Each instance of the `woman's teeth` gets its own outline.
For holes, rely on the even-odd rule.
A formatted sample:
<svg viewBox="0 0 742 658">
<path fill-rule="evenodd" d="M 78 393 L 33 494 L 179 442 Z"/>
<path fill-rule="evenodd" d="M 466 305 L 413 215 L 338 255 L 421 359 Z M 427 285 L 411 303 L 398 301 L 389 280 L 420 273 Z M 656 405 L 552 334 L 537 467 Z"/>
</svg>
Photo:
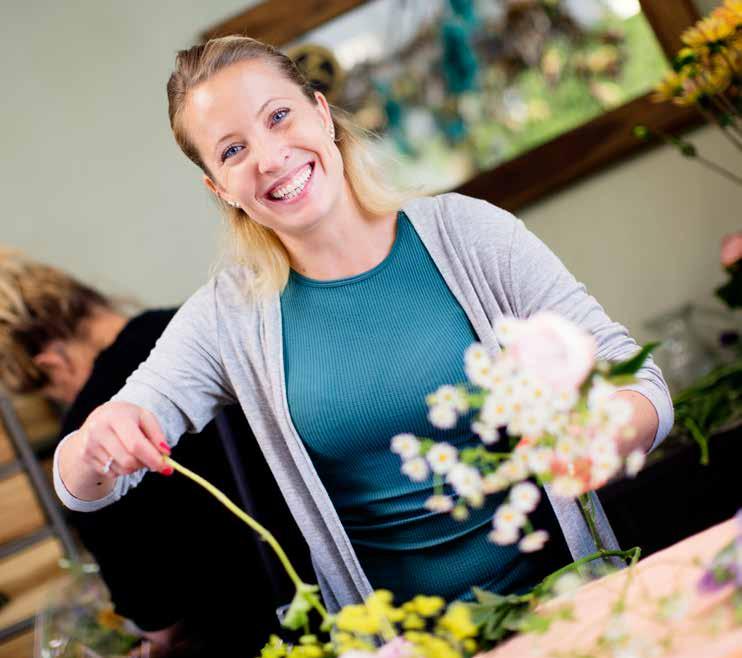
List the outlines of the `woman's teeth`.
<svg viewBox="0 0 742 658">
<path fill-rule="evenodd" d="M 291 199 L 299 195 L 303 190 L 312 173 L 312 167 L 308 164 L 300 171 L 287 183 L 271 191 L 269 195 L 272 199 L 285 200 Z"/>
</svg>

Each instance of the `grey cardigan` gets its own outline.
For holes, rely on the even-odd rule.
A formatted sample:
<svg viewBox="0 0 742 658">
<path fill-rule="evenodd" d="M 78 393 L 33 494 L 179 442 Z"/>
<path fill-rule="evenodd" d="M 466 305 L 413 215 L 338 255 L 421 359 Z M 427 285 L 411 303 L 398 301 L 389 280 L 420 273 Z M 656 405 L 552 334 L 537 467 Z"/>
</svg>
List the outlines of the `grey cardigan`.
<svg viewBox="0 0 742 658">
<path fill-rule="evenodd" d="M 221 271 L 191 297 L 177 313 L 148 358 L 129 378 L 126 385 L 113 399 L 134 403 L 153 412 L 173 445 L 184 432 L 200 431 L 224 403 L 240 403 L 288 504 L 310 548 L 325 602 L 332 609 L 361 600 L 372 590 L 333 506 L 290 419 L 285 390 L 280 302 L 277 294 L 258 303 L 246 296 L 246 269 L 237 266 Z M 610 320 L 597 302 L 538 238 L 512 215 L 485 202 L 455 194 L 414 199 L 403 207 L 447 284 L 469 318 L 480 341 L 492 352 L 500 349 L 493 330 L 494 322 L 506 315 L 524 318 L 541 309 L 552 309 L 589 330 L 597 338 L 600 359 L 622 359 L 637 351 L 637 346 L 624 327 Z M 673 422 L 673 406 L 660 370 L 650 361 L 638 374 L 640 381 L 629 388 L 640 392 L 652 402 L 660 418 L 653 448 L 668 434 Z M 572 555 L 577 558 L 596 550 L 576 501 L 556 498 L 546 489 Z M 112 493 L 96 501 L 83 501 L 72 496 L 62 483 L 56 458 L 54 471 L 56 492 L 68 508 L 89 512 L 115 502 L 142 479 L 146 470 L 118 478 Z M 604 544 L 616 548 L 616 540 L 597 498 L 592 495 Z"/>
</svg>

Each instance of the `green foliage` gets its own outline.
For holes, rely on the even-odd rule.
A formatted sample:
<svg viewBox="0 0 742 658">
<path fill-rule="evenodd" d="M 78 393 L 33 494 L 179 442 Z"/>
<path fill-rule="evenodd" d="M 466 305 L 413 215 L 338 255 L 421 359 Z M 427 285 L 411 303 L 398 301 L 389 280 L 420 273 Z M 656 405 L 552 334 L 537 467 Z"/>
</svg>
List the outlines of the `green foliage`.
<svg viewBox="0 0 742 658">
<path fill-rule="evenodd" d="M 613 363 L 608 374 L 609 379 L 630 375 L 634 375 L 642 366 L 649 355 L 660 343 L 656 342 L 652 342 L 642 347 L 638 353 L 632 357 L 624 361 Z"/>
<path fill-rule="evenodd" d="M 282 623 L 283 626 L 292 630 L 297 630 L 308 626 L 309 620 L 309 612 L 314 606 L 314 598 L 319 591 L 319 587 L 315 585 L 302 584 L 298 587 L 290 606 Z"/>
<path fill-rule="evenodd" d="M 709 459 L 708 441 L 710 434 L 725 426 L 742 419 L 742 358 L 733 363 L 716 368 L 698 381 L 695 385 L 683 391 L 674 398 L 676 429 L 687 433 L 698 444 L 701 451 L 701 463 L 707 464 Z"/>
</svg>

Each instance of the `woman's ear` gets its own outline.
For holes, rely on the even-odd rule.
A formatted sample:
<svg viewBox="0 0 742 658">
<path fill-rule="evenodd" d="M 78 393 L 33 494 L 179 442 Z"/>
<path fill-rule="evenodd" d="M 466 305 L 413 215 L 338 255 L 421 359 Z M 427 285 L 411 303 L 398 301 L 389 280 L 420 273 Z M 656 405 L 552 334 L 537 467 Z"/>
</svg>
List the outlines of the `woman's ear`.
<svg viewBox="0 0 742 658">
<path fill-rule="evenodd" d="M 61 342 L 55 340 L 46 345 L 33 359 L 34 364 L 39 367 L 51 380 L 71 369 L 72 365 L 64 346 Z"/>
<path fill-rule="evenodd" d="M 203 181 L 206 187 L 220 200 L 230 205 L 234 206 L 233 202 L 232 202 L 222 194 L 218 185 L 208 175 L 204 174 Z"/>
<path fill-rule="evenodd" d="M 329 131 L 333 123 L 331 110 L 325 95 L 318 91 L 314 91 L 314 95 L 316 102 L 316 108 L 322 119 L 325 129 Z"/>
</svg>

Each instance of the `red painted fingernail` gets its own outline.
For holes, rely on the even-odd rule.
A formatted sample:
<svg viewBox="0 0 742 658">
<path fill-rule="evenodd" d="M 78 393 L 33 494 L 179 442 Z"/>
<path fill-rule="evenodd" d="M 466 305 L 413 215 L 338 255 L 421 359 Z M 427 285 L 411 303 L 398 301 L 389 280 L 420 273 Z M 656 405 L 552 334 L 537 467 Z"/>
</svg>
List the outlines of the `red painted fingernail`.
<svg viewBox="0 0 742 658">
<path fill-rule="evenodd" d="M 163 441 L 159 443 L 159 447 L 165 452 L 170 455 L 171 450 L 169 446 L 166 442 Z"/>
<path fill-rule="evenodd" d="M 168 466 L 161 471 L 161 474 L 166 475 L 164 476 L 169 476 L 173 474 L 173 468 Z"/>
</svg>

